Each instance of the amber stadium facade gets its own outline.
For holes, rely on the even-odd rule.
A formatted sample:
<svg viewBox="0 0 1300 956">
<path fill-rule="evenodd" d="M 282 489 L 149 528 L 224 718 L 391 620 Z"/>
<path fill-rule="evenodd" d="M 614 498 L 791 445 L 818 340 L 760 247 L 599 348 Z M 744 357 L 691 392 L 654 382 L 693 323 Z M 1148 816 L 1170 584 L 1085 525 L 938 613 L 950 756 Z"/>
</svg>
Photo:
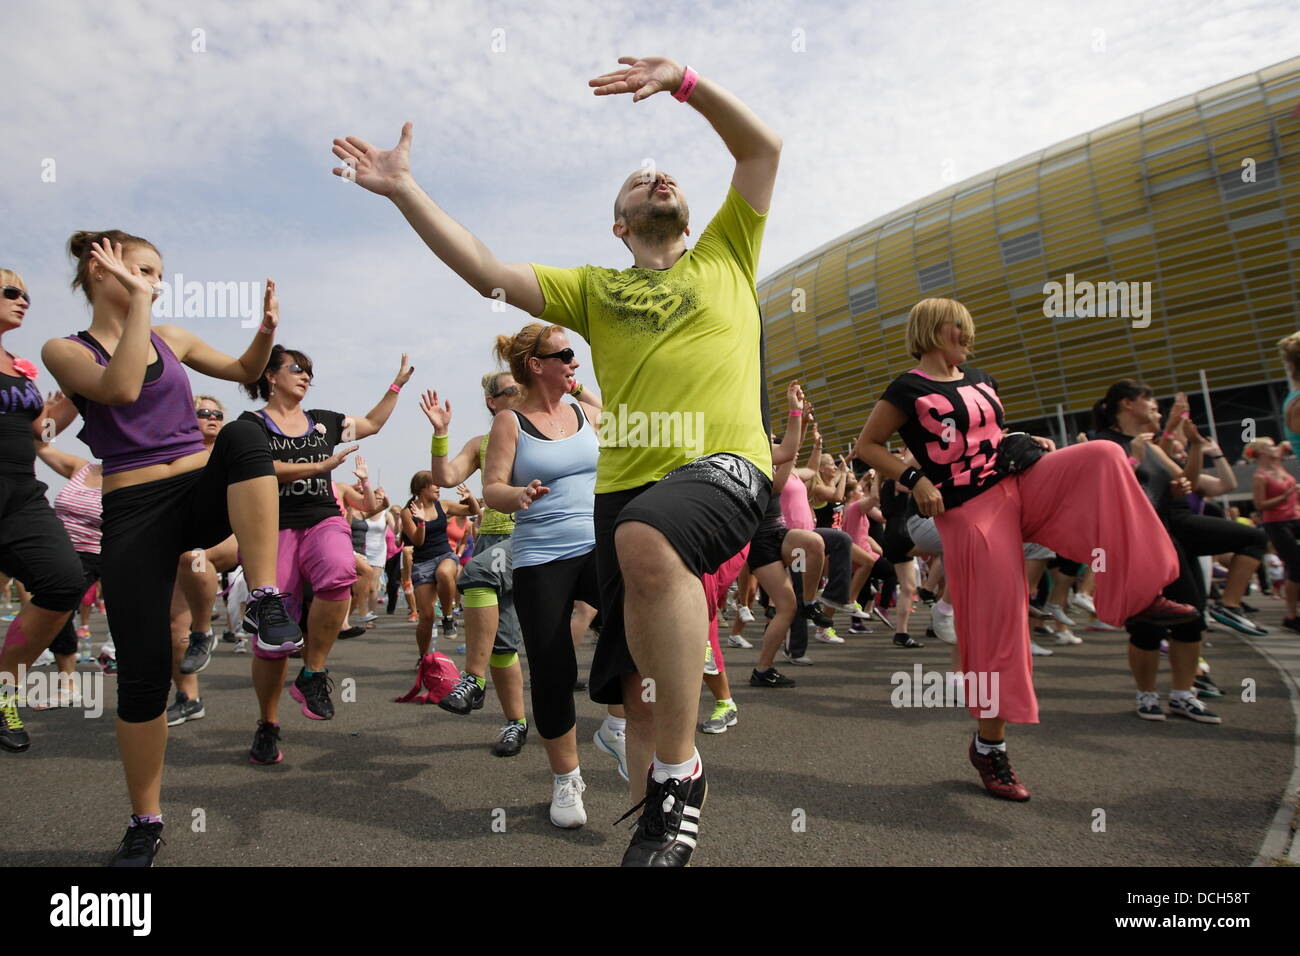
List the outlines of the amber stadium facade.
<svg viewBox="0 0 1300 956">
<path fill-rule="evenodd" d="M 843 451 L 856 436 L 872 406 L 892 377 L 916 365 L 905 349 L 905 323 L 912 304 L 929 295 L 955 298 L 969 306 L 978 327 L 972 364 L 996 377 L 1009 425 L 1060 439 L 1087 428 L 1091 406 L 1114 380 L 1129 376 L 1149 383 L 1165 407 L 1177 390 L 1188 392 L 1197 421 L 1209 422 L 1203 396 L 1208 393 L 1217 436 L 1230 458 L 1237 458 L 1244 429 L 1278 437 L 1286 380 L 1275 342 L 1299 326 L 1296 258 L 1300 253 L 1300 57 L 1102 127 L 944 189 L 830 241 L 764 279 L 758 288 L 765 324 L 769 396 L 778 409 L 788 380 L 797 376 L 814 399 L 828 450 Z"/>
</svg>

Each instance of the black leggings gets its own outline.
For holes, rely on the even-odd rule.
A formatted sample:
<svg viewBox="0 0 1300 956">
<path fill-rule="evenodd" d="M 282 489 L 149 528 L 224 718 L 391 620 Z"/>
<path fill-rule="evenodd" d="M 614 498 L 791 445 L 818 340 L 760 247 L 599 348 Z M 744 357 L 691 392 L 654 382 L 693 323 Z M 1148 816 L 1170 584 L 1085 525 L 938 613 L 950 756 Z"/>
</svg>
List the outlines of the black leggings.
<svg viewBox="0 0 1300 956">
<path fill-rule="evenodd" d="M 170 605 L 180 553 L 216 545 L 232 534 L 227 505 L 227 486 L 275 473 L 264 430 L 252 421 L 233 421 L 221 428 L 206 466 L 180 475 L 112 491 L 103 496 L 102 550 L 104 587 L 109 628 L 114 636 L 118 666 L 118 717 L 128 723 L 152 721 L 166 711 L 172 672 Z"/>
<path fill-rule="evenodd" d="M 50 652 L 54 654 L 73 654 L 77 652 L 76 615 L 75 609 L 49 647 Z M 83 596 L 93 584 L 101 579 L 101 557 L 99 553 L 76 552 L 83 572 L 83 583 L 82 588 Z"/>
<path fill-rule="evenodd" d="M 385 562 L 385 572 L 387 576 L 387 604 L 386 608 L 387 614 L 393 614 L 396 608 L 398 596 L 402 583 L 401 573 L 402 569 L 403 552 L 399 550 Z"/>
<path fill-rule="evenodd" d="M 1201 634 L 1205 627 L 1203 616 L 1206 598 L 1204 580 L 1200 564 L 1190 553 L 1177 536 L 1170 535 L 1170 540 L 1175 550 L 1179 565 L 1179 577 L 1163 589 L 1163 595 L 1170 600 L 1191 605 L 1202 615 L 1194 621 L 1167 627 L 1143 622 L 1129 622 L 1127 627 L 1131 644 L 1143 650 L 1150 651 L 1158 650 L 1161 640 L 1167 636 L 1172 641 L 1194 643 L 1201 640 Z"/>
<path fill-rule="evenodd" d="M 33 477 L 13 478 L 0 477 L 0 571 L 22 582 L 31 595 L 31 603 L 45 610 L 63 612 L 74 610 L 84 592 L 82 568 L 65 529 L 46 499 L 47 486 Z"/>
<path fill-rule="evenodd" d="M 1170 513 L 1169 526 L 1172 535 L 1178 538 L 1191 555 L 1241 554 L 1261 562 L 1269 540 L 1264 531 L 1224 518 L 1196 514 L 1184 509 L 1175 509 Z"/>
<path fill-rule="evenodd" d="M 594 547 L 588 554 L 531 566 L 515 566 L 513 570 L 513 598 L 521 629 L 530 672 L 532 709 L 538 732 L 543 739 L 558 739 L 574 727 L 576 716 L 573 696 L 578 670 L 570 623 L 575 601 L 583 601 L 598 608 L 600 603 Z"/>
<path fill-rule="evenodd" d="M 1300 582 L 1300 543 L 1296 542 L 1300 534 L 1300 520 L 1278 522 L 1264 522 L 1264 529 L 1268 539 L 1273 545 L 1278 555 L 1285 564 L 1287 571 L 1287 580 L 1291 582 Z"/>
</svg>

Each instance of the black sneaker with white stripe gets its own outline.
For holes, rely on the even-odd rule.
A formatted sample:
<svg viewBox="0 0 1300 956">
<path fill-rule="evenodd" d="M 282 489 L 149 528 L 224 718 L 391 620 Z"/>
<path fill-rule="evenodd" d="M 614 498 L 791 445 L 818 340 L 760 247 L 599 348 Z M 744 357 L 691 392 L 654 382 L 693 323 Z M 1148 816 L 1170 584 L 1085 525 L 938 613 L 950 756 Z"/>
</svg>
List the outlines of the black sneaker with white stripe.
<svg viewBox="0 0 1300 956">
<path fill-rule="evenodd" d="M 254 598 L 249 604 L 243 619 L 243 630 L 255 636 L 259 647 L 265 651 L 275 652 L 302 648 L 304 642 L 300 628 L 286 613 L 281 595 L 277 593 Z"/>
<path fill-rule="evenodd" d="M 622 866 L 687 867 L 697 844 L 701 811 L 707 796 L 707 783 L 703 769 L 700 765 L 698 775 L 689 779 L 670 778 L 660 784 L 653 779 L 653 769 L 648 773 L 646 797 L 615 823 L 626 819 L 638 810 L 642 812 L 622 861 Z"/>
<path fill-rule="evenodd" d="M 160 822 L 145 822 L 133 814 L 131 824 L 109 863 L 108 867 L 151 867 L 159 848 L 164 842 L 161 837 L 164 825 Z"/>
<path fill-rule="evenodd" d="M 180 674 L 196 674 L 201 672 L 209 665 L 215 640 L 212 632 L 207 633 L 191 631 L 189 635 L 189 645 L 179 666 Z"/>
</svg>

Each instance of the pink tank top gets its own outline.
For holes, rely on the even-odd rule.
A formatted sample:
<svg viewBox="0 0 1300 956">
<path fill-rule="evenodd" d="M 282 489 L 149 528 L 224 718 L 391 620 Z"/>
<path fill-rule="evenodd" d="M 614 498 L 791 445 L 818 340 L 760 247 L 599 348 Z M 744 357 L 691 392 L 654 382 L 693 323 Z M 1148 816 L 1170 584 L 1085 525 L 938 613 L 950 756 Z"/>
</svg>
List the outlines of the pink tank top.
<svg viewBox="0 0 1300 956">
<path fill-rule="evenodd" d="M 1300 506 L 1297 502 L 1296 494 L 1292 494 L 1279 505 L 1273 508 L 1264 510 L 1261 517 L 1264 522 L 1280 522 L 1300 519 Z M 1265 473 L 1266 480 L 1265 491 L 1265 498 L 1273 498 L 1295 487 L 1297 481 L 1289 474 L 1285 473 L 1281 480 L 1270 474 Z"/>
<path fill-rule="evenodd" d="M 780 494 L 781 511 L 787 528 L 792 529 L 812 530 L 816 526 L 805 483 L 792 471 Z"/>
<path fill-rule="evenodd" d="M 100 554 L 101 542 L 102 495 L 100 488 L 88 488 L 84 481 L 94 463 L 88 463 L 75 473 L 57 495 L 54 502 L 55 513 L 62 521 L 75 551 L 96 554 Z"/>
<path fill-rule="evenodd" d="M 868 540 L 869 536 L 869 525 L 862 512 L 860 505 L 862 499 L 858 499 L 845 505 L 843 512 L 843 530 L 850 535 L 854 543 L 865 550 L 871 550 Z"/>
</svg>

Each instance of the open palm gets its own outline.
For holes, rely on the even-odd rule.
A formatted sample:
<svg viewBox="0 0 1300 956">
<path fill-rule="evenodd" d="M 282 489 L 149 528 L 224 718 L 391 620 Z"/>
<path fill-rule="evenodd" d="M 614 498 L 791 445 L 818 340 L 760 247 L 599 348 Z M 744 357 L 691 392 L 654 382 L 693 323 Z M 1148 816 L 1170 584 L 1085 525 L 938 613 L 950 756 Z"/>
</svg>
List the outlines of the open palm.
<svg viewBox="0 0 1300 956">
<path fill-rule="evenodd" d="M 618 62 L 627 65 L 625 69 L 613 71 L 589 81 L 589 86 L 595 87 L 595 95 L 610 95 L 630 92 L 634 93 L 633 102 L 637 102 L 661 91 L 675 92 L 682 83 L 684 71 L 677 63 L 665 57 L 620 57 Z"/>
<path fill-rule="evenodd" d="M 410 175 L 409 155 L 411 140 L 412 124 L 408 121 L 402 129 L 398 144 L 390 150 L 382 150 L 357 137 L 351 136 L 333 141 L 333 154 L 344 162 L 347 168 L 334 168 L 332 173 L 343 178 L 351 179 L 368 190 L 383 196 L 391 196 Z"/>
</svg>

